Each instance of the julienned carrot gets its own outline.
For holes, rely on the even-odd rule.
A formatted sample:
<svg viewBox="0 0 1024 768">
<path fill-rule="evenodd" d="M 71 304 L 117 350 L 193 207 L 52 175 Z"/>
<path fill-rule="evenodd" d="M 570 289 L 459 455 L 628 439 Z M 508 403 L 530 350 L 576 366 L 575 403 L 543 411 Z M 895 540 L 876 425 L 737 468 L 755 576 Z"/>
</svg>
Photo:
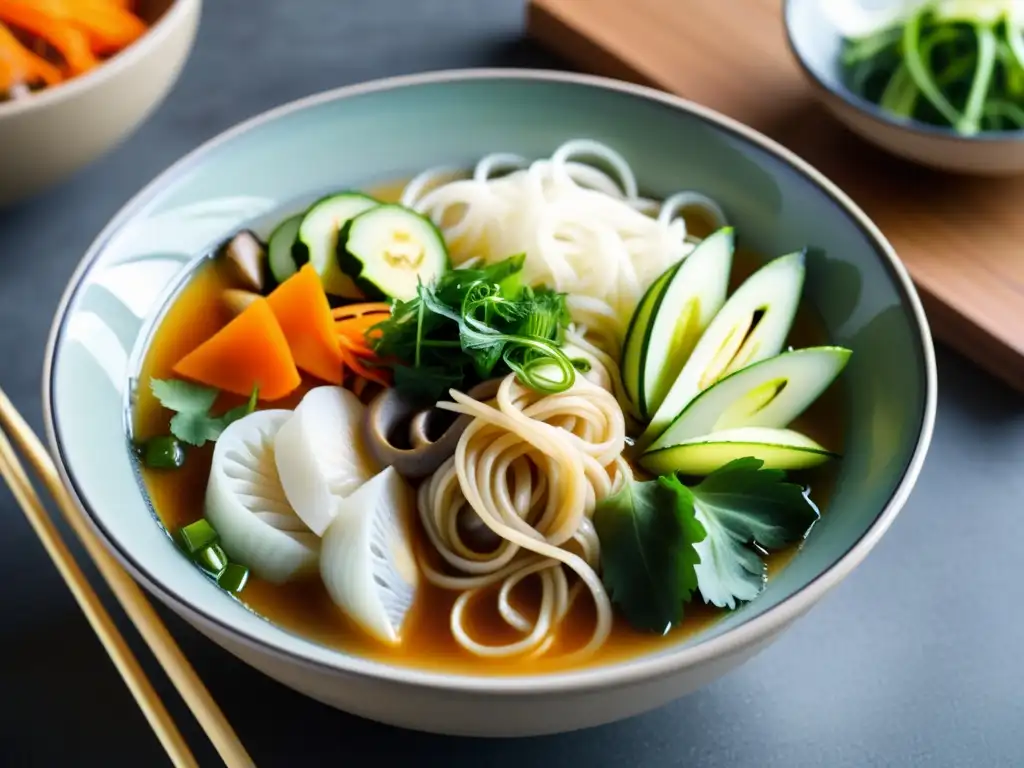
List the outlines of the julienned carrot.
<svg viewBox="0 0 1024 768">
<path fill-rule="evenodd" d="M 390 387 L 390 378 L 387 371 L 383 369 L 378 369 L 364 366 L 358 357 L 354 354 L 346 350 L 342 350 L 342 353 L 345 365 L 357 374 L 368 380 L 373 381 L 385 387 Z"/>
<path fill-rule="evenodd" d="M 128 0 L 0 0 L 0 25 L 4 22 L 31 37 L 47 43 L 60 56 L 61 62 L 46 61 L 14 38 L 15 48 L 9 39 L 0 40 L 0 94 L 18 84 L 58 84 L 68 77 L 83 74 L 101 63 L 100 56 L 113 54 L 135 41 L 146 31 L 146 25 L 132 10 L 133 3 Z"/>
<path fill-rule="evenodd" d="M 259 395 L 262 400 L 271 401 L 287 396 L 299 386 L 301 380 L 286 338 L 267 300 L 261 297 L 210 338 L 179 361 L 173 369 L 176 374 L 196 382 L 247 397 L 255 386 L 259 386 Z"/>
<path fill-rule="evenodd" d="M 46 41 L 55 48 L 63 59 L 69 72 L 73 75 L 83 74 L 97 65 L 99 61 L 93 53 L 87 37 L 80 29 L 62 22 L 43 12 L 38 7 L 23 0 L 0 0 L 0 20 L 21 29 Z"/>
<path fill-rule="evenodd" d="M 19 85 L 32 85 L 40 81 L 51 86 L 61 81 L 62 77 L 59 69 L 21 44 L 11 31 L 0 21 L 0 92 L 10 90 Z"/>
<path fill-rule="evenodd" d="M 296 363 L 299 368 L 327 382 L 340 385 L 343 378 L 343 360 L 336 336 L 330 307 L 320 279 L 312 265 L 307 263 L 297 272 L 282 283 L 268 296 L 267 301 L 278 321 L 291 349 Z"/>
</svg>

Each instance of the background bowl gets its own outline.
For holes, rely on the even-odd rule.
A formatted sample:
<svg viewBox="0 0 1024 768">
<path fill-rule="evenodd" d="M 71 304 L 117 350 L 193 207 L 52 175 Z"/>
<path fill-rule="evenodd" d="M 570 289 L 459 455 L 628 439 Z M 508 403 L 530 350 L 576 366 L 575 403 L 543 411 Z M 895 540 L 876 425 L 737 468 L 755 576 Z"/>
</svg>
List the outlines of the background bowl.
<svg viewBox="0 0 1024 768">
<path fill-rule="evenodd" d="M 176 80 L 192 47 L 201 11 L 201 0 L 144 0 L 140 5 L 140 15 L 153 26 L 144 36 L 92 72 L 18 101 L 0 103 L 0 206 L 27 197 L 65 179 L 112 148 L 138 126 L 164 98 Z"/>
<path fill-rule="evenodd" d="M 851 571 L 886 531 L 916 481 L 930 439 L 935 411 L 935 367 L 930 336 L 919 300 L 902 265 L 878 231 L 841 192 L 798 158 L 758 134 L 722 116 L 661 92 L 598 78 L 549 72 L 467 70 L 386 80 L 319 95 L 274 110 L 224 134 L 173 166 L 126 206 L 100 236 L 75 274 L 55 321 L 44 382 L 49 439 L 67 482 L 110 549 L 149 590 L 215 642 L 286 685 L 347 711 L 396 725 L 454 734 L 525 735 L 568 730 L 615 720 L 656 707 L 714 679 L 761 649 Z M 623 663 L 554 675 L 509 677 L 453 675 L 386 665 L 341 653 L 274 626 L 234 601 L 191 566 L 155 522 L 129 460 L 124 420 L 145 339 L 155 316 L 198 255 L 245 223 L 332 190 L 399 179 L 438 163 L 469 167 L 486 152 L 505 151 L 544 157 L 570 137 L 592 137 L 623 152 L 648 194 L 661 196 L 682 188 L 698 189 L 720 201 L 742 244 L 773 257 L 809 245 L 806 294 L 824 319 L 833 341 L 855 350 L 845 374 L 845 454 L 833 502 L 792 563 L 772 580 L 761 597 L 708 629 L 668 649 Z"/>
<path fill-rule="evenodd" d="M 826 107 L 841 121 L 861 137 L 898 156 L 940 170 L 979 175 L 1009 175 L 1024 172 L 1024 131 L 983 132 L 969 137 L 962 136 L 950 129 L 897 118 L 849 90 L 843 83 L 840 62 L 842 37 L 834 21 L 825 10 L 826 0 L 784 0 L 784 18 L 788 42 L 795 57 Z"/>
</svg>

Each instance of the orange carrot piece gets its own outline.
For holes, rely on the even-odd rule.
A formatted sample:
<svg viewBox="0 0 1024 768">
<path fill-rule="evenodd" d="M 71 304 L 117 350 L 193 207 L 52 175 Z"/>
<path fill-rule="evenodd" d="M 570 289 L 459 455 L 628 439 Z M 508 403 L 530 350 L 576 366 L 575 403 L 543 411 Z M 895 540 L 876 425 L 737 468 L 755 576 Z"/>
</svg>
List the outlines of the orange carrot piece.
<svg viewBox="0 0 1024 768">
<path fill-rule="evenodd" d="M 360 343 L 347 335 L 339 334 L 337 339 L 342 350 L 364 357 L 375 357 L 374 351 L 364 343 Z"/>
<path fill-rule="evenodd" d="M 55 48 L 64 60 L 70 73 L 74 75 L 88 71 L 97 65 L 99 61 L 91 50 L 88 37 L 80 30 L 63 22 L 52 14 L 25 0 L 0 0 L 0 19 L 48 42 Z"/>
<path fill-rule="evenodd" d="M 342 320 L 351 317 L 356 317 L 368 314 L 379 313 L 383 313 L 390 314 L 391 308 L 389 304 L 385 302 L 368 302 L 349 305 L 333 309 L 332 314 L 333 318 L 337 320 Z"/>
<path fill-rule="evenodd" d="M 343 363 L 339 345 L 334 333 L 334 325 L 328 300 L 319 277 L 312 266 L 307 263 L 301 269 L 278 286 L 267 298 L 267 302 L 279 322 L 299 368 L 327 382 L 340 385 L 342 381 Z"/>
<path fill-rule="evenodd" d="M 267 300 L 260 297 L 219 331 L 179 361 L 173 368 L 175 373 L 193 381 L 247 397 L 256 384 L 259 388 L 260 400 L 272 401 L 285 397 L 299 386 L 301 379 L 284 334 Z"/>
<path fill-rule="evenodd" d="M 61 82 L 62 76 L 59 69 L 21 44 L 7 26 L 0 22 L 0 91 L 9 90 L 18 85 L 32 85 L 40 80 L 49 86 Z"/>
<path fill-rule="evenodd" d="M 361 361 L 355 355 L 343 350 L 344 365 L 362 377 L 386 387 L 390 386 L 390 379 L 386 370 L 382 369 L 371 368 L 363 365 Z"/>
</svg>

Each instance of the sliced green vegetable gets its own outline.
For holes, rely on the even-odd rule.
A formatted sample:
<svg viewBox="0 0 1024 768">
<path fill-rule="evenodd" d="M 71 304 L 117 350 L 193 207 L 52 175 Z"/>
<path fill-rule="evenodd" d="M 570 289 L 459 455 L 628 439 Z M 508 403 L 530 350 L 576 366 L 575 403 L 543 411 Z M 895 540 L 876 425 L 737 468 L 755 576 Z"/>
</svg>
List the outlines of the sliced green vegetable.
<svg viewBox="0 0 1024 768">
<path fill-rule="evenodd" d="M 682 620 L 685 603 L 689 602 L 698 585 L 695 567 L 700 561 L 695 546 L 705 538 L 705 531 L 696 519 L 692 493 L 672 475 L 651 481 L 629 483 L 621 491 L 600 501 L 592 518 L 601 544 L 602 578 L 614 603 L 634 628 L 644 631 L 664 633 Z"/>
<path fill-rule="evenodd" d="M 179 535 L 182 545 L 190 555 L 195 555 L 201 550 L 218 542 L 218 535 L 214 528 L 204 517 L 183 527 L 179 530 Z"/>
<path fill-rule="evenodd" d="M 393 299 L 408 301 L 416 297 L 420 284 L 431 284 L 450 267 L 449 257 L 443 237 L 437 228 L 429 219 L 401 205 L 390 204 L 376 206 L 351 218 L 344 226 L 338 240 L 338 262 L 343 272 L 354 280 L 362 292 L 370 299 Z"/>
<path fill-rule="evenodd" d="M 249 575 L 249 569 L 245 566 L 235 563 L 229 563 L 220 574 L 218 578 L 218 585 L 223 589 L 229 592 L 236 593 L 242 592 L 246 585 Z"/>
<path fill-rule="evenodd" d="M 267 248 L 269 275 L 265 292 L 269 293 L 272 289 L 292 276 L 299 269 L 292 252 L 304 216 L 300 214 L 285 220 L 274 230 L 269 239 Z"/>
<path fill-rule="evenodd" d="M 379 205 L 378 200 L 358 192 L 343 192 L 319 200 L 310 207 L 302 221 L 292 250 L 296 265 L 300 267 L 308 261 L 316 271 L 327 293 L 346 298 L 360 298 L 360 293 L 350 276 L 343 272 L 337 257 L 341 231 L 352 218 Z"/>
<path fill-rule="evenodd" d="M 752 457 L 761 460 L 767 469 L 800 470 L 820 465 L 838 456 L 807 436 L 789 429 L 758 427 L 744 427 L 717 431 L 711 434 L 691 438 L 674 445 L 645 453 L 639 460 L 640 465 L 650 472 L 658 474 L 677 472 L 688 475 L 707 475 L 737 458 Z"/>
<path fill-rule="evenodd" d="M 144 464 L 148 467 L 155 469 L 178 469 L 184 465 L 186 457 L 184 446 L 174 437 L 165 435 L 151 438 L 143 444 L 141 453 Z"/>
<path fill-rule="evenodd" d="M 226 554 L 219 544 L 215 543 L 207 546 L 194 553 L 192 557 L 195 563 L 212 576 L 219 577 L 224 572 L 228 565 L 229 561 Z"/>
</svg>

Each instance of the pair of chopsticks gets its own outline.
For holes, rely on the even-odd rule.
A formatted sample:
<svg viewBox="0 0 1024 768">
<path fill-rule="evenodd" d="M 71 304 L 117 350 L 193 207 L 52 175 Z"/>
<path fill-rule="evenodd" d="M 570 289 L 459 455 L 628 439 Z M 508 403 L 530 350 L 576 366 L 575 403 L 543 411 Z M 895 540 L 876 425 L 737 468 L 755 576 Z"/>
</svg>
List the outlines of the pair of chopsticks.
<svg viewBox="0 0 1024 768">
<path fill-rule="evenodd" d="M 138 586 L 103 546 L 91 529 L 65 487 L 47 451 L 1 388 L 0 391 L 0 471 L 36 533 L 134 697 L 172 762 L 177 768 L 192 768 L 198 765 L 186 742 L 69 550 L 38 496 L 11 443 L 13 439 L 56 502 L 67 522 L 78 537 L 117 599 L 204 730 L 225 764 L 230 768 L 255 767 L 253 762 L 214 700 Z"/>
</svg>

